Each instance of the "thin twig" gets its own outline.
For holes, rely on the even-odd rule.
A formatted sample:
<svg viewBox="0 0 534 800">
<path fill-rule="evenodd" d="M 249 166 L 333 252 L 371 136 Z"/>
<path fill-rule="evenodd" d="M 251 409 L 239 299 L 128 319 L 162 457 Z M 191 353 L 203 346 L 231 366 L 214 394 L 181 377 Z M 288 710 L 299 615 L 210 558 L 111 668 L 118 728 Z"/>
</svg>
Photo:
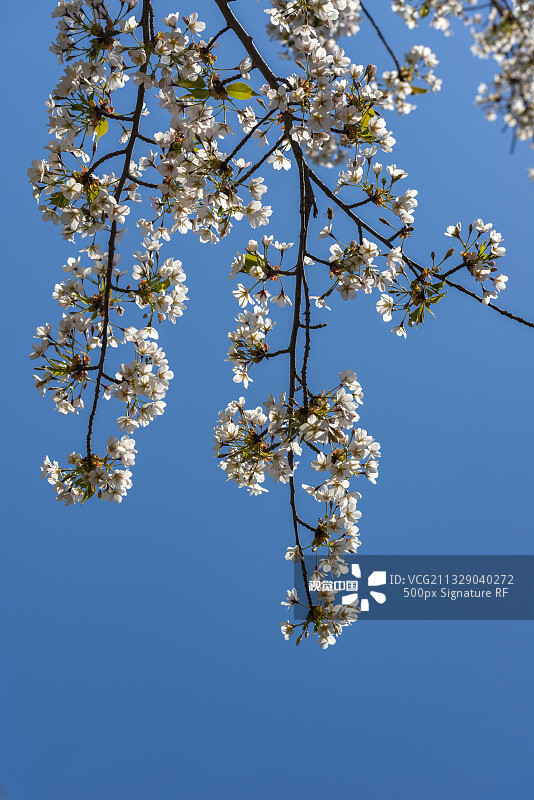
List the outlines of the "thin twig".
<svg viewBox="0 0 534 800">
<path fill-rule="evenodd" d="M 260 121 L 255 124 L 243 139 L 225 159 L 222 163 L 226 166 L 229 162 L 237 153 L 250 139 L 254 133 L 263 123 L 267 121 L 270 116 L 274 113 L 274 110 L 270 110 Z"/>
<path fill-rule="evenodd" d="M 258 168 L 267 160 L 282 143 L 286 137 L 285 132 L 280 139 L 276 143 L 250 170 L 236 182 L 235 186 L 238 186 L 242 184 L 257 171 Z"/>
<path fill-rule="evenodd" d="M 162 184 L 157 184 L 146 182 L 139 178 L 132 176 L 129 172 L 128 177 L 132 182 L 138 184 L 148 188 L 155 189 L 160 189 Z"/>
<path fill-rule="evenodd" d="M 158 146 L 157 142 L 152 138 L 148 137 L 145 136 L 139 133 L 138 132 L 137 137 L 137 138 L 145 142 L 153 145 Z"/>
<path fill-rule="evenodd" d="M 486 305 L 502 315 L 531 328 L 534 328 L 534 323 L 526 320 L 491 303 L 487 304 L 484 303 L 482 298 L 477 295 L 473 292 L 467 289 L 461 285 L 447 279 L 445 280 L 446 284 L 475 299 L 480 303 Z"/>
<path fill-rule="evenodd" d="M 123 149 L 116 151 L 112 152 L 105 155 L 96 161 L 92 166 L 88 168 L 86 173 L 83 175 L 89 175 L 93 173 L 95 169 L 107 160 L 117 156 L 125 154 L 127 150 Z"/>
<path fill-rule="evenodd" d="M 383 35 L 380 29 L 371 15 L 364 6 L 362 2 L 360 2 L 360 6 L 364 14 L 368 18 L 388 52 L 391 56 L 396 66 L 398 72 L 402 71 L 398 60 L 390 46 Z"/>
<path fill-rule="evenodd" d="M 207 49 L 210 50 L 219 37 L 229 30 L 229 26 L 227 25 L 222 29 L 220 30 L 212 37 L 210 39 L 207 46 Z"/>
<path fill-rule="evenodd" d="M 389 247 L 391 242 L 376 231 L 355 215 L 347 205 L 335 195 L 323 181 L 309 168 L 309 177 L 323 192 L 329 198 L 361 229 L 362 228 L 375 237 L 381 242 Z M 528 321 L 520 317 L 489 303 L 488 306 L 502 315 L 528 326 L 534 328 L 534 323 Z M 403 259 L 407 265 L 415 275 L 419 275 L 424 268 L 412 259 L 407 257 L 403 252 Z M 459 285 L 445 277 L 446 284 L 457 289 L 461 292 L 470 296 L 482 303 L 482 299 L 472 292 Z"/>
</svg>

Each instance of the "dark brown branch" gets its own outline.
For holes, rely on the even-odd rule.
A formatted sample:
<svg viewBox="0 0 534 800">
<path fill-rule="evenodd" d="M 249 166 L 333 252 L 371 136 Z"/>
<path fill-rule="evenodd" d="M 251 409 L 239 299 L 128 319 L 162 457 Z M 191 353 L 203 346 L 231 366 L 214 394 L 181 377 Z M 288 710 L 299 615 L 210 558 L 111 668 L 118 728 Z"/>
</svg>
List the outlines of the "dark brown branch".
<svg viewBox="0 0 534 800">
<path fill-rule="evenodd" d="M 298 334 L 300 324 L 300 313 L 302 298 L 302 290 L 305 272 L 304 267 L 307 239 L 307 232 L 311 207 L 307 201 L 305 166 L 301 153 L 298 159 L 300 191 L 300 216 L 301 220 L 299 250 L 296 272 L 296 284 L 295 288 L 293 324 L 289 346 L 290 366 L 288 403 L 291 414 L 296 404 L 295 397 L 297 373 L 296 364 L 296 353 Z M 307 572 L 304 560 L 304 556 L 299 534 L 299 526 L 296 506 L 294 477 L 290 476 L 290 502 L 293 518 L 293 524 L 296 544 L 300 553 L 303 578 L 310 608 L 313 604 L 309 589 Z M 294 462 L 294 453 L 289 450 L 288 459 L 290 469 L 293 470 Z M 304 404 L 307 405 L 307 391 L 303 390 Z"/>
<path fill-rule="evenodd" d="M 274 113 L 274 110 L 270 110 L 260 121 L 253 126 L 243 139 L 225 159 L 222 163 L 226 166 L 229 162 L 237 153 L 250 139 L 254 133 L 263 123 L 267 121 L 270 116 Z"/>
<path fill-rule="evenodd" d="M 468 266 L 464 261 L 463 263 L 451 269 L 444 273 L 438 273 L 437 277 L 444 279 L 448 277 L 458 271 L 464 267 Z"/>
<path fill-rule="evenodd" d="M 374 202 L 372 198 L 369 197 L 364 200 L 354 203 L 353 203 L 348 206 L 350 209 L 365 205 L 371 202 Z"/>
<path fill-rule="evenodd" d="M 390 247 L 390 241 L 384 237 L 356 216 L 344 202 L 340 200 L 318 176 L 309 168 L 309 177 L 323 192 L 329 198 L 354 222 L 384 244 Z M 534 324 L 520 317 L 489 303 L 488 306 L 502 315 L 528 326 L 534 328 Z M 482 299 L 477 295 L 445 277 L 446 284 L 472 297 L 482 303 Z M 415 275 L 419 275 L 422 271 L 423 267 L 403 253 L 403 259 L 407 265 Z"/>
<path fill-rule="evenodd" d="M 315 256 L 309 252 L 307 252 L 307 256 L 309 257 L 313 260 L 319 263 L 321 263 L 330 267 L 332 266 L 332 263 L 316 256 Z"/>
<path fill-rule="evenodd" d="M 109 112 L 99 106 L 98 109 L 98 114 L 107 118 L 120 121 L 133 122 L 133 115 L 121 115 L 113 112 Z"/>
<path fill-rule="evenodd" d="M 303 329 L 314 330 L 316 330 L 324 328 L 328 326 L 328 323 L 323 323 L 312 325 L 305 325 L 301 323 L 300 327 Z"/>
<path fill-rule="evenodd" d="M 304 261 L 306 253 L 308 224 L 312 208 L 316 214 L 315 200 L 302 151 L 298 143 L 289 138 L 292 125 L 292 115 L 287 111 L 282 116 L 284 123 L 284 135 L 271 151 L 275 150 L 284 139 L 289 139 L 292 151 L 298 166 L 300 191 L 300 217 L 301 221 L 299 243 L 299 254 L 296 269 L 296 277 L 293 324 L 289 348 L 290 362 L 289 390 L 288 403 L 290 411 L 294 411 L 297 373 L 296 366 L 296 350 L 300 319 L 304 270 Z M 227 24 L 240 40 L 252 61 L 253 66 L 259 70 L 271 88 L 278 89 L 280 85 L 272 71 L 258 51 L 253 41 L 228 7 L 228 0 L 215 0 Z M 290 477 L 290 500 L 296 544 L 301 558 L 301 566 L 309 607 L 313 608 L 313 604 L 309 588 L 307 571 L 299 535 L 299 524 L 296 507 L 294 477 Z M 293 469 L 294 455 L 291 450 L 288 454 L 289 467 Z M 250 172 L 239 183 L 244 182 Z M 269 154 L 267 154 L 261 162 L 265 161 Z"/>
<path fill-rule="evenodd" d="M 113 290 L 118 292 L 128 294 L 130 293 L 139 294 L 139 290 L 132 288 L 123 288 L 112 284 L 111 287 Z"/>
<path fill-rule="evenodd" d="M 154 12 L 152 7 L 150 4 L 149 9 L 149 20 L 150 36 L 150 40 L 154 45 L 155 41 L 154 18 Z"/>
<path fill-rule="evenodd" d="M 155 189 L 159 189 L 161 186 L 161 184 L 156 184 L 147 182 L 133 176 L 129 172 L 128 179 L 137 184 L 148 188 Z"/>
<path fill-rule="evenodd" d="M 305 319 L 305 324 L 303 325 L 305 332 L 305 341 L 303 361 L 301 376 L 302 376 L 303 395 L 304 407 L 307 411 L 308 404 L 307 370 L 311 344 L 311 318 L 309 293 L 305 270 L 303 270 L 303 285 L 305 301 L 305 307 L 304 311 Z"/>
<path fill-rule="evenodd" d="M 247 33 L 228 6 L 228 0 L 214 0 L 224 18 L 228 28 L 232 29 L 236 36 L 240 40 L 251 59 L 253 64 L 261 73 L 272 89 L 278 89 L 279 83 L 276 77 L 259 52 L 254 44 L 253 37 Z"/>
<path fill-rule="evenodd" d="M 102 378 L 104 374 L 104 369 L 108 338 L 109 310 L 114 257 L 115 253 L 117 229 L 117 223 L 114 219 L 111 226 L 108 248 L 108 260 L 105 280 L 103 326 L 102 331 L 102 344 L 93 402 L 89 418 L 86 443 L 87 447 L 87 458 L 90 459 L 92 453 L 91 449 L 93 425 L 99 400 Z M 120 201 L 120 197 L 128 176 L 131 158 L 138 132 L 143 107 L 145 91 L 144 83 L 141 83 L 138 88 L 136 106 L 133 116 L 131 133 L 125 151 L 125 156 L 123 170 L 114 194 L 115 201 Z M 150 41 L 149 16 L 151 5 L 151 0 L 143 0 L 143 8 L 141 22 L 143 33 L 143 42 L 146 46 Z M 148 61 L 140 68 L 140 72 L 146 73 Z"/>
<path fill-rule="evenodd" d="M 268 359 L 276 357 L 285 354 L 290 353 L 289 348 L 285 348 L 277 351 L 271 352 L 265 352 L 262 357 L 262 359 Z"/>
<path fill-rule="evenodd" d="M 228 84 L 233 81 L 237 80 L 237 79 L 242 77 L 240 73 L 236 74 L 228 77 L 221 81 L 221 84 L 224 86 Z"/>
<path fill-rule="evenodd" d="M 108 160 L 114 157 L 125 154 L 126 150 L 122 149 L 117 151 L 112 152 L 105 155 L 95 162 L 92 166 L 87 169 L 87 172 L 83 173 L 86 176 L 91 175 L 98 166 Z"/>
<path fill-rule="evenodd" d="M 475 299 L 479 302 L 491 308 L 500 314 L 531 328 L 534 328 L 534 323 L 528 321 L 491 303 L 487 304 L 484 304 L 482 298 L 477 295 L 473 292 L 467 289 L 461 285 L 447 279 L 446 279 L 445 283 L 450 286 L 455 288 L 459 291 Z"/>
<path fill-rule="evenodd" d="M 317 531 L 317 529 L 307 523 L 299 517 L 297 517 L 297 522 L 302 526 L 313 532 L 315 534 Z"/>
<path fill-rule="evenodd" d="M 307 447 L 313 451 L 318 454 L 322 452 L 321 451 L 316 445 L 315 446 L 312 442 L 306 441 L 304 442 Z"/>
<path fill-rule="evenodd" d="M 401 70 L 400 64 L 392 49 L 383 35 L 380 29 L 371 15 L 367 10 L 364 5 L 360 2 L 361 9 L 365 15 L 371 23 L 377 33 L 378 36 L 391 56 L 396 66 L 398 72 L 402 71 Z"/>
<path fill-rule="evenodd" d="M 222 29 L 217 32 L 218 33 L 211 37 L 208 43 L 207 48 L 209 50 L 221 35 L 222 35 L 229 30 L 229 26 L 227 25 Z"/>
<path fill-rule="evenodd" d="M 236 182 L 235 186 L 238 186 L 242 184 L 257 171 L 257 170 L 281 144 L 282 144 L 286 137 L 285 132 L 283 135 L 269 151 L 243 176 Z"/>
<path fill-rule="evenodd" d="M 148 137 L 145 136 L 139 133 L 138 132 L 137 137 L 137 138 L 147 143 L 154 145 L 154 146 L 158 146 L 157 142 L 152 138 Z"/>
</svg>

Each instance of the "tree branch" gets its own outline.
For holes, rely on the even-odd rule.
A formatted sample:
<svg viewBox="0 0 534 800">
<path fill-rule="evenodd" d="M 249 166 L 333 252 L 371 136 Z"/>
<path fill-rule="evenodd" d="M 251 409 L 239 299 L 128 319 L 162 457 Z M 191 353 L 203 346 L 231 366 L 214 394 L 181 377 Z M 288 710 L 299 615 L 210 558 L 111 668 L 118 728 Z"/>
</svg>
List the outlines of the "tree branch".
<svg viewBox="0 0 534 800">
<path fill-rule="evenodd" d="M 393 51 L 385 38 L 382 33 L 380 29 L 371 15 L 367 10 L 362 2 L 360 2 L 360 6 L 363 12 L 368 19 L 371 23 L 377 33 L 378 37 L 384 45 L 388 52 L 391 56 L 396 66 L 398 73 L 402 70 L 399 62 Z"/>
<path fill-rule="evenodd" d="M 108 331 L 110 298 L 117 230 L 117 223 L 114 219 L 111 226 L 108 248 L 108 261 L 105 279 L 103 324 L 102 333 L 102 345 L 97 375 L 93 402 L 89 418 L 86 442 L 88 461 L 92 454 L 92 437 L 93 425 L 99 399 L 108 341 Z M 136 105 L 133 116 L 130 137 L 125 150 L 125 156 L 123 170 L 114 194 L 115 201 L 120 201 L 120 197 L 129 173 L 130 162 L 135 142 L 138 137 L 138 132 L 144 100 L 145 90 L 144 83 L 141 83 L 138 88 Z M 149 18 L 151 7 L 151 0 L 143 0 L 143 8 L 141 22 L 143 33 L 143 42 L 146 46 L 150 41 Z M 140 67 L 140 72 L 146 74 L 148 61 Z"/>
<path fill-rule="evenodd" d="M 323 192 L 329 198 L 353 221 L 361 228 L 365 230 L 382 243 L 390 247 L 390 241 L 384 237 L 358 217 L 352 212 L 349 206 L 339 199 L 319 177 L 309 168 L 309 177 Z M 520 317 L 489 303 L 488 306 L 502 315 L 527 326 L 534 328 L 534 324 Z M 460 285 L 448 279 L 438 275 L 437 277 L 444 278 L 446 284 L 456 289 L 461 292 L 470 296 L 482 303 L 482 299 L 474 293 Z M 424 268 L 412 259 L 407 257 L 403 252 L 403 259 L 415 275 L 419 275 Z"/>
</svg>

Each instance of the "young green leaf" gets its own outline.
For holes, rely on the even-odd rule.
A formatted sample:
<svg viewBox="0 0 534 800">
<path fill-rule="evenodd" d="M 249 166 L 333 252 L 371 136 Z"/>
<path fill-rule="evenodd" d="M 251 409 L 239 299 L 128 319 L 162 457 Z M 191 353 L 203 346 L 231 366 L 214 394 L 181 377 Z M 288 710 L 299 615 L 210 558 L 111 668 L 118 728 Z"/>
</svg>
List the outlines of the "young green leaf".
<svg viewBox="0 0 534 800">
<path fill-rule="evenodd" d="M 94 131 L 97 137 L 97 141 L 104 135 L 108 132 L 108 123 L 107 119 L 103 118 L 98 123 L 94 128 Z"/>
<path fill-rule="evenodd" d="M 256 95 L 256 94 L 248 84 L 241 82 L 233 83 L 226 87 L 226 90 L 229 96 L 235 99 L 243 100 L 247 100 Z"/>
</svg>

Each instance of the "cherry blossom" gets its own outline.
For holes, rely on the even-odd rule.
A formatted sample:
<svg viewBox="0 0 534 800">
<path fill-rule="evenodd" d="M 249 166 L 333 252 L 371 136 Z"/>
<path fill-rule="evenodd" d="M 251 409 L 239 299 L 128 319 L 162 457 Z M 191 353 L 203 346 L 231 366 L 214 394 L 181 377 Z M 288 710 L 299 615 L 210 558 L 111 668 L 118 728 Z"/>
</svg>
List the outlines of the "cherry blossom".
<svg viewBox="0 0 534 800">
<path fill-rule="evenodd" d="M 34 363 L 36 388 L 51 399 L 60 415 L 81 415 L 86 421 L 84 450 L 68 455 L 65 467 L 45 456 L 41 474 L 67 506 L 95 498 L 120 503 L 132 487 L 138 432 L 164 413 L 174 371 L 160 345 L 168 323 L 177 323 L 189 301 L 177 234 L 196 236 L 202 244 L 216 244 L 242 222 L 254 230 L 254 238 L 237 245 L 229 271 L 235 305 L 227 356 L 239 392 L 261 393 L 249 403 L 244 396 L 228 401 L 215 426 L 214 451 L 227 480 L 255 495 L 267 493 L 272 482 L 287 487 L 294 533 L 284 557 L 302 570 L 305 596 L 289 589 L 283 607 L 305 606 L 305 622 L 282 622 L 282 636 L 300 641 L 313 633 L 324 650 L 359 616 L 359 605 L 336 605 L 334 592 L 320 590 L 313 597 L 308 582 L 348 572 L 344 557 L 360 547 L 360 488 L 377 482 L 381 447 L 360 421 L 364 394 L 352 365 L 336 364 L 340 381 L 328 386 L 308 368 L 313 339 L 335 316 L 338 301 L 363 303 L 370 294 L 378 315 L 401 340 L 433 315 L 451 287 L 504 315 L 531 325 L 494 304 L 509 280 L 495 264 L 505 253 L 501 236 L 488 221 L 443 225 L 454 246 L 415 260 L 407 247 L 417 219 L 418 190 L 405 181 L 410 173 L 393 161 L 395 114 L 414 111 L 413 97 L 440 90 L 436 56 L 425 45 L 414 45 L 400 62 L 387 43 L 395 69 L 356 64 L 338 42 L 368 24 L 386 41 L 363 3 L 353 0 L 275 0 L 267 10 L 269 31 L 286 55 L 284 78 L 277 76 L 235 14 L 230 0 L 213 0 L 223 27 L 174 12 L 155 25 L 151 0 L 60 0 L 53 13 L 58 35 L 51 48 L 63 70 L 47 102 L 49 120 L 46 158 L 33 160 L 28 175 L 43 219 L 52 222 L 75 249 L 54 284 L 52 296 L 59 307 L 58 322 L 38 325 L 30 358 Z M 480 89 L 480 101 L 510 113 L 522 139 L 530 124 L 510 80 L 510 54 L 527 53 L 513 18 L 495 7 L 486 15 L 500 44 L 494 48 L 481 18 L 473 17 L 477 53 L 498 51 L 503 76 L 499 95 Z M 299 223 L 290 242 L 279 242 L 268 177 L 276 172 L 299 189 Z M 411 27 L 432 10 L 433 25 L 449 32 L 449 17 L 465 17 L 462 4 L 400 0 L 392 5 Z M 99 447 L 94 423 L 104 400 L 115 409 L 116 428 Z M 274 358 L 287 361 L 287 383 L 263 389 L 264 364 Z M 162 131 L 148 127 L 155 107 L 168 114 Z M 513 2 L 511 14 L 528 15 L 531 3 Z M 126 225 L 136 230 L 136 245 L 124 247 Z M 307 574 L 304 554 L 316 556 L 314 575 Z M 334 179 L 326 183 L 317 167 L 333 167 Z"/>
</svg>

